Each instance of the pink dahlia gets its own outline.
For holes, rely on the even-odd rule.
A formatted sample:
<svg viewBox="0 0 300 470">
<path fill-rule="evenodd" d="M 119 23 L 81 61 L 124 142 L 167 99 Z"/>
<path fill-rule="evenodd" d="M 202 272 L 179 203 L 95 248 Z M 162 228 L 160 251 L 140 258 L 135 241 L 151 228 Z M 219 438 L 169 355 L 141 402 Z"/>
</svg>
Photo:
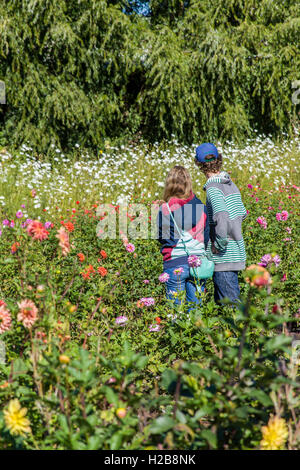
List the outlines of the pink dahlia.
<svg viewBox="0 0 300 470">
<path fill-rule="evenodd" d="M 190 255 L 188 258 L 188 263 L 190 267 L 197 267 L 201 266 L 202 261 L 201 260 L 198 256 L 194 255 Z"/>
<path fill-rule="evenodd" d="M 266 221 L 265 217 L 261 216 L 257 218 L 256 220 L 265 230 L 267 227 L 267 219 Z"/>
<path fill-rule="evenodd" d="M 135 247 L 134 244 L 130 243 L 129 243 L 125 245 L 126 250 L 131 253 L 135 251 Z"/>
<path fill-rule="evenodd" d="M 184 269 L 181 267 L 177 267 L 179 268 L 175 268 L 173 272 L 174 274 L 179 275 L 183 273 Z"/>
<path fill-rule="evenodd" d="M 28 234 L 35 240 L 39 240 L 40 241 L 44 240 L 48 238 L 49 233 L 45 228 L 41 222 L 37 220 L 33 220 L 28 224 L 27 229 L 26 228 Z"/>
<path fill-rule="evenodd" d="M 143 305 L 146 306 L 152 306 L 156 303 L 155 302 L 154 298 L 148 297 L 144 297 L 146 298 L 141 298 L 139 302 Z"/>
<path fill-rule="evenodd" d="M 161 283 L 164 283 L 168 281 L 170 276 L 169 275 L 168 273 L 163 273 L 161 274 L 160 274 L 158 278 Z"/>
<path fill-rule="evenodd" d="M 6 307 L 6 305 L 4 302 L 0 307 L 0 334 L 10 329 L 11 327 L 11 321 L 12 323 L 11 315 L 9 311 Z"/>
<path fill-rule="evenodd" d="M 19 312 L 17 318 L 18 321 L 21 321 L 26 328 L 31 328 L 34 324 L 36 321 L 38 317 L 38 310 L 33 301 L 29 300 L 30 299 L 25 299 L 18 303 L 19 308 Z"/>
<path fill-rule="evenodd" d="M 285 211 L 285 210 L 281 212 L 281 220 L 286 221 L 288 219 L 289 215 L 288 211 Z"/>
</svg>

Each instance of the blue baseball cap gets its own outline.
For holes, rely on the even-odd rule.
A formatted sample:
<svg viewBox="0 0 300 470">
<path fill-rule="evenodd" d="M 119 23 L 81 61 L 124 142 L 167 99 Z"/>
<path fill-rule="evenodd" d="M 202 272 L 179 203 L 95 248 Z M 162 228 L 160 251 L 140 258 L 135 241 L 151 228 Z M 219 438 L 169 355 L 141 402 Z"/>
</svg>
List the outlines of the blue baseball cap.
<svg viewBox="0 0 300 470">
<path fill-rule="evenodd" d="M 217 148 L 211 143 L 204 143 L 202 144 L 196 148 L 196 157 L 195 157 L 198 162 L 200 162 L 204 163 L 212 161 L 218 158 L 219 154 Z M 208 155 L 212 155 L 215 156 L 208 159 L 206 158 Z"/>
</svg>

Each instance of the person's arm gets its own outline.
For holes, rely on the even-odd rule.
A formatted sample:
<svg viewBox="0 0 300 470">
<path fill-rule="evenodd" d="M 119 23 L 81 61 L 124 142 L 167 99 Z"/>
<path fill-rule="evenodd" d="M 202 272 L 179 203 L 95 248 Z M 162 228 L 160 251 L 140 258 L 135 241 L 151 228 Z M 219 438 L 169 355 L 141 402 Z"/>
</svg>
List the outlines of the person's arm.
<svg viewBox="0 0 300 470">
<path fill-rule="evenodd" d="M 215 235 L 214 240 L 212 240 L 212 244 L 216 250 L 221 251 L 225 250 L 227 245 L 229 241 L 228 236 L 228 227 L 229 215 L 224 198 L 223 192 L 211 185 L 207 190 L 207 198 L 210 204 L 212 212 L 212 219 L 215 225 L 214 231 Z"/>
</svg>

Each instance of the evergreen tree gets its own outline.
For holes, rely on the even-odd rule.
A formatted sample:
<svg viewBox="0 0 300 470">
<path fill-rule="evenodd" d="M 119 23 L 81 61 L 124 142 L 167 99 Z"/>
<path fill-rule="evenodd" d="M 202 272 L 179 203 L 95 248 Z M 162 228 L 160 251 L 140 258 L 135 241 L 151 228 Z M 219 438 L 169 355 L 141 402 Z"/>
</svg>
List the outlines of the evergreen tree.
<svg viewBox="0 0 300 470">
<path fill-rule="evenodd" d="M 239 139 L 251 134 L 254 127 L 266 133 L 290 130 L 299 110 L 292 101 L 292 82 L 299 80 L 300 60 L 299 48 L 300 26 L 300 0 L 153 0 L 149 2 L 141 0 L 10 0 L 0 0 L 0 79 L 6 83 L 7 105 L 0 105 L 0 123 L 9 143 L 18 145 L 26 140 L 40 151 L 47 151 L 51 143 L 70 149 L 77 141 L 80 145 L 96 148 L 107 138 L 126 138 L 140 132 L 150 140 L 168 138 L 173 134 L 182 141 L 191 142 L 201 139 L 234 138 Z"/>
</svg>

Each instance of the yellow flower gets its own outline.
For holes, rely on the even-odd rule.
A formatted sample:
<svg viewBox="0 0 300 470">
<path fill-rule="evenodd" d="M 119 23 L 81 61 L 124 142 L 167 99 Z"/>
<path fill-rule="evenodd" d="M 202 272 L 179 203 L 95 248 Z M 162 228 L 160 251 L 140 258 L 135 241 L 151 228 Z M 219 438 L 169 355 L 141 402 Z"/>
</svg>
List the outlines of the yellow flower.
<svg viewBox="0 0 300 470">
<path fill-rule="evenodd" d="M 267 426 L 263 426 L 261 430 L 263 437 L 262 441 L 260 442 L 260 446 L 261 450 L 280 450 L 283 448 L 286 441 L 288 437 L 288 429 L 285 420 L 276 416 L 274 417 L 270 417 L 269 421 Z"/>
<path fill-rule="evenodd" d="M 70 358 L 66 355 L 60 355 L 59 358 L 60 363 L 63 364 L 68 364 L 70 362 Z"/>
<path fill-rule="evenodd" d="M 126 408 L 118 408 L 116 411 L 116 416 L 117 414 L 118 418 L 122 419 L 125 418 L 125 417 L 127 413 L 127 412 Z"/>
<path fill-rule="evenodd" d="M 6 426 L 12 435 L 23 435 L 31 432 L 30 426 L 30 422 L 25 416 L 27 412 L 27 408 L 21 408 L 21 405 L 18 399 L 14 399 L 9 402 L 8 407 L 4 412 L 4 417 Z"/>
</svg>

